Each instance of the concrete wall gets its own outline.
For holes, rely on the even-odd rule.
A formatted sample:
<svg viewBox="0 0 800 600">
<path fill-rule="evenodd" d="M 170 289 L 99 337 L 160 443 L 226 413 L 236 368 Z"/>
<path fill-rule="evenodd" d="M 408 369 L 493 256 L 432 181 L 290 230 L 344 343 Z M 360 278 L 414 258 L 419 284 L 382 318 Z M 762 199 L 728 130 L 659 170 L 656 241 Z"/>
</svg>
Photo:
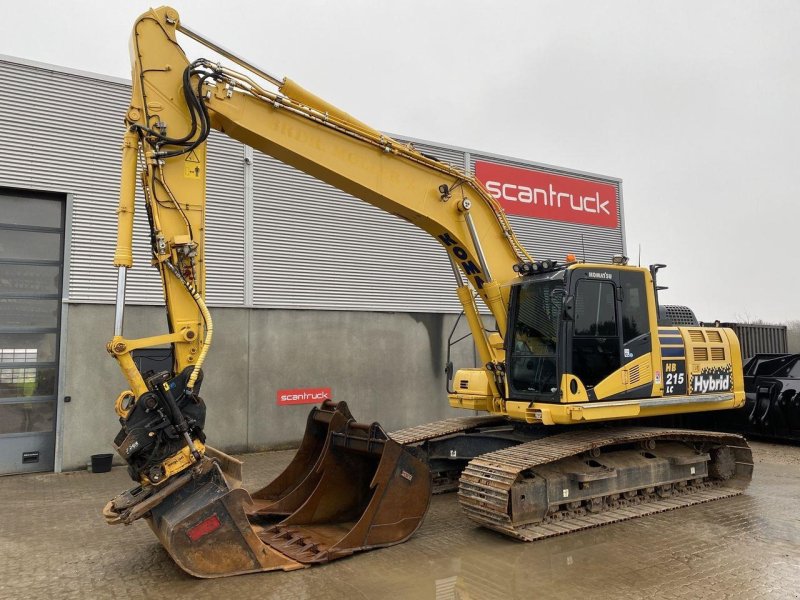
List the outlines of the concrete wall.
<svg viewBox="0 0 800 600">
<path fill-rule="evenodd" d="M 357 420 L 366 422 L 379 421 L 388 431 L 466 413 L 447 406 L 444 370 L 448 336 L 457 316 L 441 314 L 216 308 L 212 310 L 215 327 L 214 341 L 204 368 L 205 378 L 201 393 L 208 406 L 206 431 L 210 445 L 229 451 L 260 450 L 296 445 L 302 435 L 311 405 L 276 406 L 276 390 L 299 387 L 331 387 L 334 400 L 346 400 Z M 65 341 L 67 345 L 64 393 L 72 398 L 63 411 L 63 470 L 83 468 L 91 454 L 111 451 L 111 442 L 120 427 L 112 404 L 126 383 L 115 361 L 105 352 L 105 345 L 112 333 L 114 309 L 111 305 L 71 304 L 68 313 Z M 159 334 L 167 331 L 164 307 L 133 306 L 126 309 L 124 334 L 130 338 Z M 455 347 L 454 360 L 456 368 L 475 365 L 475 354 L 470 338 Z M 462 318 L 459 330 L 462 336 L 467 330 Z"/>
</svg>

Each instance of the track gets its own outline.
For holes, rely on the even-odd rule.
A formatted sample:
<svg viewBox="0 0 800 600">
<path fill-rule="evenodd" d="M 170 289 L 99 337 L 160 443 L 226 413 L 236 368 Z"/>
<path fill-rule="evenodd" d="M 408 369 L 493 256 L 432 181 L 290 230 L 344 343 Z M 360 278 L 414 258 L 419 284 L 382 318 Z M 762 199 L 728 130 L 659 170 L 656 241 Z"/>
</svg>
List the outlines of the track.
<svg viewBox="0 0 800 600">
<path fill-rule="evenodd" d="M 524 541 L 530 541 L 558 535 L 740 494 L 749 483 L 752 471 L 751 451 L 742 437 L 729 434 L 668 429 L 634 428 L 576 430 L 487 454 L 472 460 L 462 474 L 458 496 L 463 510 L 470 519 L 484 526 Z M 726 480 L 711 477 L 690 479 L 664 489 L 650 486 L 605 498 L 596 503 L 572 503 L 561 505 L 538 522 L 519 522 L 513 513 L 515 485 L 519 485 L 525 472 L 588 452 L 596 452 L 606 446 L 646 442 L 672 440 L 731 447 L 734 458 L 733 475 Z"/>
<path fill-rule="evenodd" d="M 524 541 L 532 541 L 741 494 L 749 483 L 752 472 L 752 454 L 744 438 L 734 434 L 658 428 L 628 427 L 573 430 L 482 455 L 470 461 L 460 476 L 458 492 L 459 501 L 467 517 L 483 526 Z M 695 453 L 694 465 L 703 466 L 696 476 L 669 479 L 665 485 L 644 485 L 639 488 L 628 487 L 620 494 L 618 490 L 604 496 L 539 505 L 541 518 L 531 519 L 529 514 L 520 515 L 518 508 L 525 495 L 521 489 L 537 469 L 555 471 L 568 460 L 583 456 L 604 456 L 603 451 L 613 447 L 636 445 L 645 449 L 656 442 L 685 442 L 708 448 L 730 447 L 728 473 L 719 476 L 720 469 L 709 454 Z M 502 417 L 482 416 L 454 418 L 397 431 L 389 435 L 396 441 L 407 446 L 506 422 Z M 680 466 L 685 462 L 679 455 L 669 459 Z M 688 467 L 682 470 L 688 475 L 696 472 Z"/>
<path fill-rule="evenodd" d="M 389 434 L 393 440 L 405 446 L 423 442 L 436 438 L 464 432 L 474 428 L 500 424 L 508 422 L 506 418 L 501 416 L 476 416 L 472 417 L 457 417 L 403 429 Z"/>
</svg>

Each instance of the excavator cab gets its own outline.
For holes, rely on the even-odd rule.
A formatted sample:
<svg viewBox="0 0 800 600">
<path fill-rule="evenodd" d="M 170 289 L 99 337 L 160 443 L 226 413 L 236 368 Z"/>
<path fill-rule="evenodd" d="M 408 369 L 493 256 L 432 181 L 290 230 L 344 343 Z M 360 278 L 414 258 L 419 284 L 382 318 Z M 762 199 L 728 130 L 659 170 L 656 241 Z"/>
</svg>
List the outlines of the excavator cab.
<svg viewBox="0 0 800 600">
<path fill-rule="evenodd" d="M 506 338 L 509 398 L 539 402 L 566 402 L 649 397 L 653 394 L 650 380 L 631 385 L 619 372 L 631 363 L 650 360 L 653 347 L 652 327 L 655 323 L 654 290 L 646 269 L 612 264 L 578 264 L 565 269 L 551 262 L 551 269 L 541 268 L 514 286 L 511 294 L 509 327 Z"/>
</svg>

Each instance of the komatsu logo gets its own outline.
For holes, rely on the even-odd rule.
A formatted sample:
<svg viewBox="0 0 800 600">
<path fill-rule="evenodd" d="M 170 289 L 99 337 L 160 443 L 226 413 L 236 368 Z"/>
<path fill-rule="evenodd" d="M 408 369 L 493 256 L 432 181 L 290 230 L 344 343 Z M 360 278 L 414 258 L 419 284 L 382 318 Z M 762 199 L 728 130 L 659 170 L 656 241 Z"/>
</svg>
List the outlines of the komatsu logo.
<svg viewBox="0 0 800 600">
<path fill-rule="evenodd" d="M 458 260 L 466 275 L 471 278 L 477 290 L 482 289 L 485 281 L 481 276 L 482 273 L 479 267 L 475 265 L 474 261 L 470 260 L 468 252 L 462 247 L 447 233 L 437 236 L 442 243 L 455 257 Z"/>
<path fill-rule="evenodd" d="M 598 279 L 604 279 L 608 280 L 612 279 L 612 275 L 610 273 L 592 272 L 588 272 L 587 275 L 589 278 Z"/>
<path fill-rule="evenodd" d="M 730 366 L 722 367 L 707 368 L 698 374 L 692 375 L 692 394 L 702 394 L 711 392 L 728 391 L 732 388 L 732 370 Z"/>
</svg>

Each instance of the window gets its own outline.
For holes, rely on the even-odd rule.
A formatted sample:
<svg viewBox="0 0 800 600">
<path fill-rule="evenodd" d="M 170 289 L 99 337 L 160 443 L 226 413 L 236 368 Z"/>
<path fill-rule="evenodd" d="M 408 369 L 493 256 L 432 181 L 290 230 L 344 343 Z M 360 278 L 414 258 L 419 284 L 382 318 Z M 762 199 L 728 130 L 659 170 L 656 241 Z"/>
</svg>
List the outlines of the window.
<svg viewBox="0 0 800 600">
<path fill-rule="evenodd" d="M 580 280 L 577 287 L 575 309 L 574 336 L 617 336 L 617 330 L 614 289 L 613 283 L 588 280 Z"/>
<path fill-rule="evenodd" d="M 519 291 L 518 309 L 514 326 L 514 349 L 537 355 L 550 355 L 555 354 L 559 319 L 563 306 L 564 289 L 562 281 L 533 283 L 521 287 Z"/>
<path fill-rule="evenodd" d="M 513 340 L 509 368 L 511 389 L 526 394 L 552 394 L 557 391 L 557 345 L 560 317 L 563 309 L 564 287 L 562 278 L 547 281 L 531 282 L 517 288 L 516 318 L 513 324 Z"/>
<path fill-rule="evenodd" d="M 648 315 L 644 274 L 640 272 L 623 272 L 619 274 L 623 297 L 622 308 L 622 319 L 623 339 L 626 343 L 633 339 L 649 332 Z"/>
<path fill-rule="evenodd" d="M 578 282 L 575 297 L 575 316 L 573 324 L 572 374 L 579 378 L 588 389 L 595 386 L 621 366 L 621 354 L 616 312 L 615 285 L 610 282 L 583 279 Z"/>
<path fill-rule="evenodd" d="M 19 395 L 32 396 L 32 390 L 36 387 L 37 375 L 37 371 L 36 367 L 30 368 L 14 367 L 16 368 L 0 368 L 0 397 L 3 397 L 3 389 L 12 389 L 16 391 L 22 391 L 26 390 L 30 393 L 23 393 Z M 24 363 L 28 362 L 33 363 L 37 362 L 37 350 L 26 348 L 0 348 L 0 363 Z"/>
</svg>

